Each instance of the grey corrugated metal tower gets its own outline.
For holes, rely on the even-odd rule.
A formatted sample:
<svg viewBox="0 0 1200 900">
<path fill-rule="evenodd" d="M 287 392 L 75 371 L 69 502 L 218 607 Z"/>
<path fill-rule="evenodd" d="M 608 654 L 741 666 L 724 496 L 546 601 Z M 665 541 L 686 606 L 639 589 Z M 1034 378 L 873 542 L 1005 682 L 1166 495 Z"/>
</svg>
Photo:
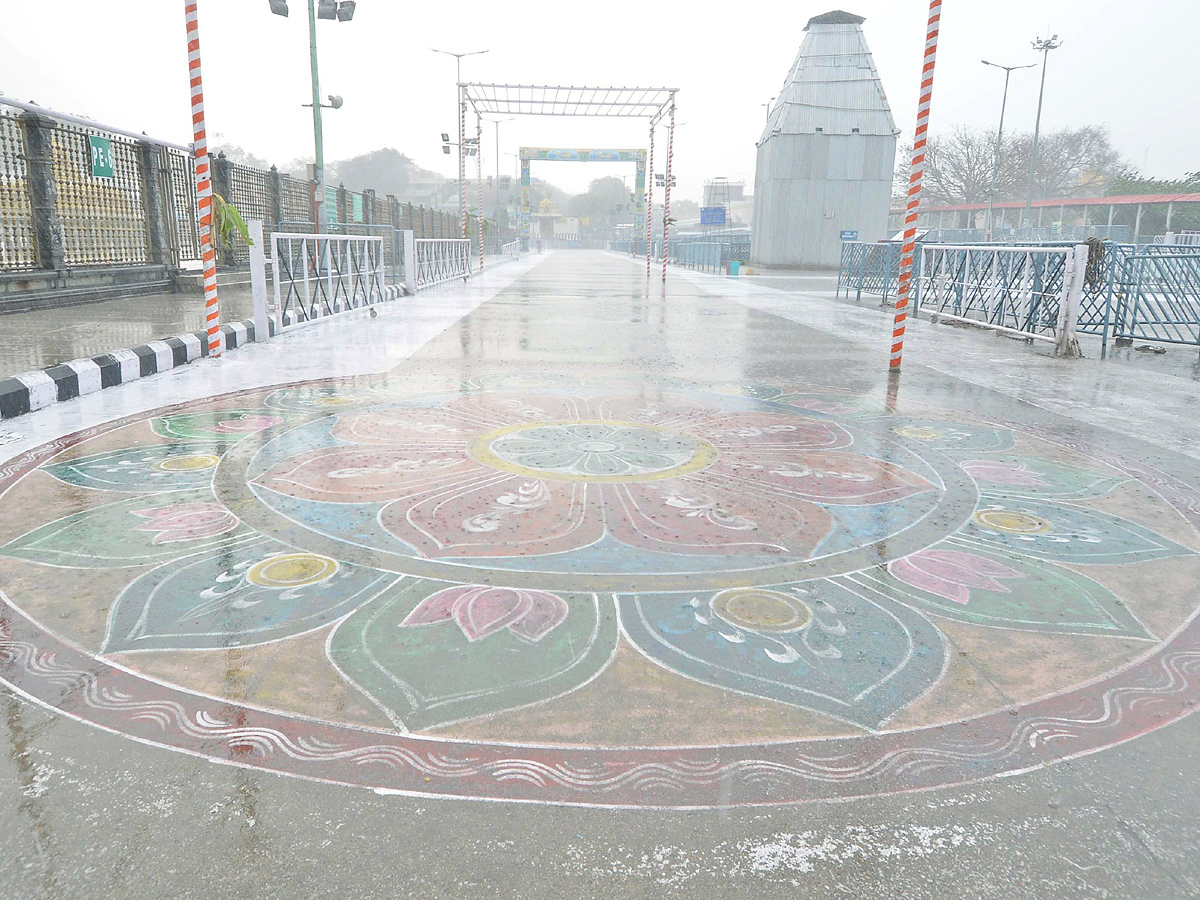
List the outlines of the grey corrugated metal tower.
<svg viewBox="0 0 1200 900">
<path fill-rule="evenodd" d="M 757 263 L 771 265 L 837 266 L 840 255 L 840 233 L 855 230 L 860 240 L 873 241 L 885 237 L 898 132 L 861 26 L 865 18 L 842 11 L 834 11 L 810 18 L 797 58 L 769 115 L 757 151 L 751 258 Z"/>
</svg>

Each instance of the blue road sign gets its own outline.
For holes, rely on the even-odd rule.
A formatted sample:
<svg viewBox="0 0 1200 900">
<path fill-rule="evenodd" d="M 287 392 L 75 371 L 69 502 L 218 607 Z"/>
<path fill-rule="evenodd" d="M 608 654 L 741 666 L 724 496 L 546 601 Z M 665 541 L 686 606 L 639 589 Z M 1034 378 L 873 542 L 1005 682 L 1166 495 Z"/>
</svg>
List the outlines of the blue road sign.
<svg viewBox="0 0 1200 900">
<path fill-rule="evenodd" d="M 840 239 L 843 241 L 858 241 L 858 230 L 842 230 L 840 233 Z"/>
<path fill-rule="evenodd" d="M 724 207 L 705 207 L 701 209 L 700 225 L 726 225 L 726 211 Z"/>
</svg>

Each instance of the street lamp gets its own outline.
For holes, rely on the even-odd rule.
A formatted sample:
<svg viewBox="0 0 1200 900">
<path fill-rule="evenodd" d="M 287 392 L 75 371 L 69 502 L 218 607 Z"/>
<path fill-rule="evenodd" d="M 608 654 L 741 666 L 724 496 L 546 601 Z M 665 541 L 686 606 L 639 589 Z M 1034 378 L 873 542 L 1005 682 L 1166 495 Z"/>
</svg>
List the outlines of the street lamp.
<svg viewBox="0 0 1200 900">
<path fill-rule="evenodd" d="M 517 117 L 509 117 L 509 118 L 490 120 L 495 127 L 496 155 L 495 193 L 494 212 L 497 222 L 497 252 L 499 252 L 499 247 L 501 239 L 499 224 L 500 171 L 500 158 L 501 154 L 499 140 L 499 124 L 510 121 L 514 121 Z"/>
<path fill-rule="evenodd" d="M 323 143 L 321 108 L 339 109 L 343 103 L 340 96 L 330 95 L 328 105 L 321 104 L 318 72 L 316 34 L 316 18 L 334 19 L 340 22 L 347 22 L 353 19 L 356 7 L 356 0 L 319 0 L 319 4 L 312 0 L 308 0 L 312 104 L 305 104 L 313 109 L 315 160 L 313 170 L 315 231 L 320 234 L 326 224 Z M 269 0 L 270 11 L 274 14 L 288 17 L 287 0 Z"/>
<path fill-rule="evenodd" d="M 1024 215 L 1026 225 L 1032 225 L 1031 209 L 1034 187 L 1034 182 L 1038 144 L 1040 132 L 1040 123 L 1048 57 L 1049 52 L 1059 48 L 1063 42 L 1059 41 L 1057 35 L 1053 35 L 1048 39 L 1044 40 L 1040 38 L 1030 44 L 1035 51 L 1043 53 L 1042 73 L 1031 155 L 1028 187 Z"/>
<path fill-rule="evenodd" d="M 982 60 L 983 65 L 999 68 L 1005 70 L 1005 83 L 994 156 L 993 169 L 989 191 L 988 207 L 985 220 L 985 239 L 990 242 L 992 238 L 992 231 L 993 211 L 1000 156 L 1002 145 L 1002 138 L 1007 96 L 1011 72 L 1015 70 L 1032 67 L 1037 64 L 1031 64 L 1019 66 L 1005 66 Z"/>
<path fill-rule="evenodd" d="M 489 49 L 459 53 L 432 48 L 428 48 L 433 52 L 455 57 L 456 61 L 456 89 L 459 94 L 456 110 L 460 124 L 459 165 L 459 189 L 461 238 L 467 238 L 466 221 L 465 178 L 465 159 L 462 145 L 466 143 L 465 134 L 465 98 L 462 94 L 461 61 L 463 57 L 474 55 L 481 55 L 487 53 Z M 449 145 L 449 141 L 443 141 L 444 145 Z"/>
</svg>

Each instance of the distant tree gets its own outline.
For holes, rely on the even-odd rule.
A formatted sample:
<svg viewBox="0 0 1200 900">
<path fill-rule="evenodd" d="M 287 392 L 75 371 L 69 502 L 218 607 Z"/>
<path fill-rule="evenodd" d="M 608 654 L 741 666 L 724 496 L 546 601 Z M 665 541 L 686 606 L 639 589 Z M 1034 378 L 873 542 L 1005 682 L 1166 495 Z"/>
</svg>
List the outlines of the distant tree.
<svg viewBox="0 0 1200 900">
<path fill-rule="evenodd" d="M 412 170 L 416 167 L 410 158 L 393 148 L 384 148 L 327 165 L 326 183 L 341 182 L 350 190 L 357 191 L 372 189 L 381 197 L 390 194 L 403 198 L 411 181 Z"/>
<path fill-rule="evenodd" d="M 1145 177 L 1132 168 L 1128 168 L 1113 178 L 1107 186 L 1106 196 L 1200 193 L 1200 171 L 1186 173 L 1182 179 L 1164 180 Z M 1193 204 L 1177 204 L 1174 209 L 1171 226 L 1173 232 L 1200 230 L 1200 210 Z M 1144 206 L 1141 227 L 1141 235 L 1161 234 L 1166 231 L 1166 205 Z"/>
<path fill-rule="evenodd" d="M 1126 165 L 1104 126 L 1085 126 L 1041 133 L 1039 141 L 1037 166 L 1034 177 L 1034 199 L 1089 197 L 1104 194 L 1106 184 L 1126 170 Z M 932 137 L 927 147 L 923 199 L 932 204 L 970 204 L 987 202 L 995 154 L 995 131 L 959 127 L 949 133 Z M 1032 133 L 1013 133 L 1005 136 L 1000 151 L 996 190 L 996 200 L 1021 200 L 1027 192 L 1032 142 Z M 902 149 L 894 183 L 894 193 L 899 199 L 907 193 L 912 150 L 910 146 Z"/>
<path fill-rule="evenodd" d="M 227 159 L 232 162 L 264 170 L 270 169 L 271 163 L 265 159 L 249 152 L 237 144 L 221 144 L 212 150 L 216 154 L 224 153 Z"/>
<path fill-rule="evenodd" d="M 688 221 L 699 220 L 701 207 L 698 203 L 692 200 L 684 199 L 677 199 L 672 196 L 671 205 L 671 213 L 672 217 L 680 221 Z"/>
</svg>

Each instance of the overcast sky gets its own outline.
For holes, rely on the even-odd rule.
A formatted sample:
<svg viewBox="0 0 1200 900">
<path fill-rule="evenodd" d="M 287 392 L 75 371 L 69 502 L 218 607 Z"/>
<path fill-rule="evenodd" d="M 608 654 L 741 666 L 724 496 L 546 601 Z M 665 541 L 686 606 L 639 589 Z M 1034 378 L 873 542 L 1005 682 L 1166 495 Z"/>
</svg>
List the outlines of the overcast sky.
<svg viewBox="0 0 1200 900">
<path fill-rule="evenodd" d="M 776 95 L 803 37 L 806 20 L 842 2 L 744 0 L 735 4 L 706 2 L 591 3 L 361 0 L 352 23 L 318 22 L 322 92 L 343 94 L 346 106 L 325 115 L 326 159 L 342 158 L 388 145 L 428 167 L 453 175 L 456 163 L 441 153 L 439 131 L 455 131 L 454 61 L 427 48 L 491 51 L 463 61 L 464 81 L 679 87 L 675 162 L 682 196 L 699 199 L 702 181 L 718 175 L 753 183 L 756 145 L 768 100 Z M 959 125 L 995 127 L 1004 74 L 981 65 L 981 57 L 1010 65 L 1036 61 L 1029 41 L 1050 31 L 1066 42 L 1050 56 L 1043 128 L 1105 123 L 1125 156 L 1152 176 L 1175 177 L 1200 168 L 1200 74 L 1194 41 L 1200 32 L 1199 0 L 945 0 L 932 117 L 934 133 Z M 191 142 L 184 17 L 181 0 L 0 0 L 0 93 L 181 143 Z M 209 132 L 280 164 L 312 152 L 308 64 L 306 5 L 293 0 L 288 20 L 270 14 L 267 0 L 200 0 L 200 23 Z M 904 142 L 911 139 L 927 4 L 924 0 L 844 0 L 842 7 L 860 15 Z M 527 117 L 501 125 L 501 168 L 512 173 L 517 146 L 646 147 L 645 122 Z M 1014 73 L 1006 128 L 1032 130 L 1038 87 L 1037 70 Z M 601 164 L 546 163 L 533 172 L 570 191 L 582 190 L 592 178 L 627 170 Z M 495 171 L 494 130 L 485 129 L 484 173 Z M 654 11 L 657 35 L 634 14 Z"/>
</svg>

